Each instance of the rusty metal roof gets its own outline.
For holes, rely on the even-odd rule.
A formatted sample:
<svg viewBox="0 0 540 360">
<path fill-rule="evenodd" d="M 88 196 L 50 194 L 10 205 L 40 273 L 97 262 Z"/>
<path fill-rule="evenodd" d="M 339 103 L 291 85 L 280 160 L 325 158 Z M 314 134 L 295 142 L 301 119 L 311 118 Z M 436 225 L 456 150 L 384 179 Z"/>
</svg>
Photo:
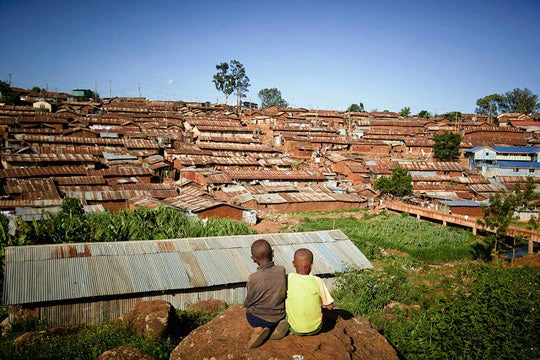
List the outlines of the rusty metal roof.
<svg viewBox="0 0 540 360">
<path fill-rule="evenodd" d="M 98 162 L 98 159 L 94 156 L 89 154 L 77 153 L 66 154 L 42 153 L 29 153 L 31 154 L 8 155 L 2 155 L 2 161 L 9 163 L 28 163 L 32 164 L 52 162 L 60 162 L 69 163 L 73 162 L 78 163 L 84 162 L 85 163 L 91 163 Z"/>
<path fill-rule="evenodd" d="M 242 180 L 286 180 L 290 181 L 299 180 L 303 180 L 322 181 L 327 180 L 325 176 L 317 172 L 300 170 L 295 171 L 291 170 L 282 171 L 274 170 L 230 170 L 228 171 L 224 171 L 231 179 Z"/>
<path fill-rule="evenodd" d="M 62 302 L 97 297 L 114 297 L 160 291 L 189 289 L 246 282 L 249 275 L 257 269 L 250 257 L 250 247 L 253 241 L 263 238 L 269 241 L 274 251 L 274 262 L 285 267 L 288 272 L 295 272 L 291 265 L 294 251 L 302 247 L 311 249 L 314 254 L 313 274 L 318 275 L 331 275 L 344 270 L 347 266 L 359 268 L 372 268 L 371 264 L 352 242 L 339 230 L 313 232 L 216 237 L 103 243 L 40 245 L 5 248 L 6 257 L 3 304 L 10 305 L 49 302 Z"/>
<path fill-rule="evenodd" d="M 201 142 L 197 145 L 203 150 L 222 151 L 234 151 L 241 152 L 245 151 L 254 152 L 276 152 L 273 148 L 269 146 L 261 144 L 230 143 L 223 142 L 215 143 L 205 142 Z"/>
<path fill-rule="evenodd" d="M 129 167 L 122 166 L 124 167 L 113 167 L 108 169 L 94 170 L 89 170 L 88 173 L 89 176 L 102 176 L 106 178 L 113 177 L 141 176 L 152 176 L 152 171 L 139 166 Z"/>
<path fill-rule="evenodd" d="M 51 166 L 41 167 L 36 166 L 32 167 L 17 168 L 5 169 L 0 169 L 0 179 L 13 178 L 39 178 L 51 176 L 69 176 L 78 175 L 82 176 L 87 174 L 87 170 L 81 166 Z"/>
</svg>

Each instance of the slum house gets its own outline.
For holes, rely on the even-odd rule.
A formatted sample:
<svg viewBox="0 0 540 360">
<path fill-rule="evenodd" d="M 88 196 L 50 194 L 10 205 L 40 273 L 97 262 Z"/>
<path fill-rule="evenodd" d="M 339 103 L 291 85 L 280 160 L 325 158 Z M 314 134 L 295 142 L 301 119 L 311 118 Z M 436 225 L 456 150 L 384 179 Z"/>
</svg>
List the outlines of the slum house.
<svg viewBox="0 0 540 360">
<path fill-rule="evenodd" d="M 434 157 L 433 149 L 434 141 L 430 139 L 425 136 L 419 136 L 415 137 L 411 137 L 403 139 L 403 144 L 407 150 L 401 155 L 405 158 L 413 158 L 425 160 L 430 160 Z"/>
<path fill-rule="evenodd" d="M 292 181 L 292 182 L 304 185 L 318 184 L 327 181 L 326 177 L 318 172 L 307 170 L 274 171 L 272 170 L 255 170 L 251 171 L 239 170 L 227 170 L 222 172 L 229 177 L 233 182 L 235 181 L 240 184 L 244 184 L 256 181 Z"/>
<path fill-rule="evenodd" d="M 407 170 L 413 175 L 441 175 L 458 176 L 462 176 L 466 169 L 456 162 L 441 162 L 419 161 L 399 161 L 395 163 L 395 167 L 399 167 L 398 166 Z"/>
<path fill-rule="evenodd" d="M 484 176 L 489 177 L 498 175 L 509 176 L 540 176 L 538 158 L 540 152 L 540 148 L 536 147 L 493 146 L 478 146 L 468 150 L 465 154 L 469 162 L 469 169 L 481 172 Z"/>
<path fill-rule="evenodd" d="M 200 185 L 201 188 L 208 192 L 212 194 L 223 186 L 233 184 L 233 182 L 227 174 L 220 170 L 208 168 L 204 169 L 204 168 L 199 169 L 195 168 L 186 168 L 182 169 L 181 176 L 180 180 L 184 180 L 188 179 Z"/>
<path fill-rule="evenodd" d="M 255 185 L 236 185 L 222 188 L 220 192 L 216 193 L 217 197 L 227 199 L 236 204 L 255 209 L 275 213 L 322 211 L 344 210 L 357 209 L 361 207 L 365 207 L 367 203 L 366 199 L 353 193 L 349 193 L 342 189 L 337 187 L 331 188 L 322 185 L 304 186 L 300 187 L 290 182 L 260 182 Z"/>
<path fill-rule="evenodd" d="M 463 127 L 463 141 L 469 142 L 475 146 L 492 146 L 496 145 L 509 146 L 527 146 L 527 140 L 525 136 L 525 132 L 519 129 L 507 127 L 503 128 L 495 126 L 489 127 Z"/>
<path fill-rule="evenodd" d="M 202 195 L 193 188 L 183 189 L 179 195 L 171 198 L 164 199 L 163 203 L 178 209 L 191 216 L 195 216 L 200 219 L 219 218 L 256 223 L 256 214 L 244 207 L 216 200 L 212 197 L 208 195 Z"/>
<path fill-rule="evenodd" d="M 54 325 L 95 324 L 108 319 L 114 320 L 131 310 L 137 302 L 161 299 L 169 302 L 177 309 L 184 309 L 190 304 L 200 300 L 219 299 L 231 303 L 242 303 L 246 295 L 245 285 L 249 275 L 256 270 L 256 264 L 251 260 L 250 247 L 253 241 L 262 238 L 268 240 L 274 251 L 274 262 L 286 268 L 287 272 L 295 272 L 291 265 L 295 249 L 308 248 L 314 253 L 314 266 L 311 273 L 324 279 L 331 290 L 335 274 L 350 268 L 367 269 L 373 266 L 344 233 L 339 230 L 313 232 L 234 236 L 124 242 L 45 245 L 6 247 L 6 266 L 3 296 L 3 304 L 8 306 L 9 321 L 13 321 L 17 315 L 33 316 Z"/>
<path fill-rule="evenodd" d="M 394 143 L 389 141 L 381 140 L 375 140 L 365 139 L 352 139 L 350 145 L 350 152 L 360 155 L 366 159 L 379 159 L 383 157 L 389 158 L 393 152 Z"/>
</svg>

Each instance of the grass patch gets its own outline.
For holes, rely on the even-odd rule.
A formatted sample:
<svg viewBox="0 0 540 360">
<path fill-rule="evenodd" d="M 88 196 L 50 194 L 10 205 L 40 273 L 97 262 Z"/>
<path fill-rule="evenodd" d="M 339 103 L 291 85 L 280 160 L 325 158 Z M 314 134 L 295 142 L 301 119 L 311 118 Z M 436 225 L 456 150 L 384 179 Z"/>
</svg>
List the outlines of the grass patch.
<svg viewBox="0 0 540 360">
<path fill-rule="evenodd" d="M 428 263 L 441 263 L 474 258 L 476 253 L 475 248 L 478 244 L 478 239 L 469 231 L 461 229 L 420 221 L 404 214 L 400 215 L 391 215 L 386 212 L 379 215 L 360 219 L 351 216 L 343 218 L 304 218 L 303 222 L 297 226 L 296 231 L 313 231 L 335 229 L 341 229 L 358 247 L 369 259 L 377 259 L 381 257 L 381 248 L 398 250 L 407 254 L 416 261 Z"/>
</svg>

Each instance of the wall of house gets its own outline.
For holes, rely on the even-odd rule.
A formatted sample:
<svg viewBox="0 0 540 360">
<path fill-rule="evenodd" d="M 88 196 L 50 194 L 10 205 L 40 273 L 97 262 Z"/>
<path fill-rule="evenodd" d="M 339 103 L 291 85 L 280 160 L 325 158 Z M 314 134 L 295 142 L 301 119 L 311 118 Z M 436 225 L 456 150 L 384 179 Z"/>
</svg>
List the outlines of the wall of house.
<svg viewBox="0 0 540 360">
<path fill-rule="evenodd" d="M 152 300 L 164 300 L 169 302 L 177 309 L 185 310 L 186 307 L 195 302 L 202 300 L 220 299 L 225 301 L 230 304 L 239 303 L 243 303 L 246 295 L 245 283 L 232 284 L 228 287 L 219 287 L 204 289 L 196 289 L 185 291 L 166 294 L 138 296 L 132 296 L 122 299 L 111 299 L 91 301 L 73 301 L 73 303 L 59 304 L 45 304 L 31 307 L 11 306 L 8 310 L 10 320 L 14 320 L 18 316 L 33 316 L 43 320 L 47 320 L 51 325 L 63 325 L 94 324 L 102 322 L 109 319 L 113 320 L 118 318 L 132 309 L 137 302 Z"/>
<path fill-rule="evenodd" d="M 540 169 L 515 168 L 500 168 L 496 166 L 486 166 L 482 168 L 482 175 L 487 177 L 498 176 L 496 175 L 507 176 L 533 176 L 535 177 L 540 176 Z"/>
<path fill-rule="evenodd" d="M 110 299 L 91 301 L 81 300 L 63 304 L 44 304 L 30 307 L 20 306 L 9 306 L 8 311 L 8 317 L 11 322 L 20 316 L 31 316 L 48 322 L 54 326 L 76 325 L 83 324 L 95 324 L 109 320 L 114 320 L 132 310 L 137 302 L 155 300 L 163 300 L 172 304 L 175 309 L 184 310 L 190 305 L 198 301 L 215 299 L 222 300 L 230 304 L 240 304 L 244 302 L 246 295 L 245 282 L 218 287 L 193 289 L 156 295 L 132 296 L 122 299 Z M 334 277 L 324 277 L 324 281 L 329 290 L 334 289 Z"/>
<path fill-rule="evenodd" d="M 225 205 L 224 205 L 196 213 L 199 218 L 210 218 L 214 217 L 221 218 L 227 218 L 241 221 L 243 218 L 243 211 L 244 210 Z"/>
<path fill-rule="evenodd" d="M 357 144 L 351 144 L 350 151 L 352 152 L 367 153 L 388 154 L 391 152 L 391 146 L 387 145 L 383 145 Z"/>
<path fill-rule="evenodd" d="M 484 212 L 482 211 L 480 207 L 462 206 L 451 206 L 450 209 L 451 213 L 457 215 L 466 215 L 474 217 L 482 217 L 484 216 Z"/>
<path fill-rule="evenodd" d="M 303 202 L 295 203 L 273 204 L 264 205 L 258 204 L 257 209 L 279 213 L 294 212 L 324 211 L 343 210 L 347 210 L 361 208 L 367 206 L 367 203 L 343 202 L 336 201 L 332 202 Z"/>
</svg>

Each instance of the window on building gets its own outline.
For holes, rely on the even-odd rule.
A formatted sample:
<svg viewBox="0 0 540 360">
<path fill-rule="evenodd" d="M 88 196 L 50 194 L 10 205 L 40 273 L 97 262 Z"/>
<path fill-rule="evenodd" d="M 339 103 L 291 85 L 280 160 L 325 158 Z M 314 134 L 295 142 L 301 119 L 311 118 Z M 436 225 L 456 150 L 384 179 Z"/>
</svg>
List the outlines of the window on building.
<svg viewBox="0 0 540 360">
<path fill-rule="evenodd" d="M 536 171 L 533 169 L 529 169 L 529 173 L 533 173 Z"/>
<path fill-rule="evenodd" d="M 520 170 L 518 168 L 514 168 L 513 171 L 513 172 L 517 172 Z"/>
</svg>

